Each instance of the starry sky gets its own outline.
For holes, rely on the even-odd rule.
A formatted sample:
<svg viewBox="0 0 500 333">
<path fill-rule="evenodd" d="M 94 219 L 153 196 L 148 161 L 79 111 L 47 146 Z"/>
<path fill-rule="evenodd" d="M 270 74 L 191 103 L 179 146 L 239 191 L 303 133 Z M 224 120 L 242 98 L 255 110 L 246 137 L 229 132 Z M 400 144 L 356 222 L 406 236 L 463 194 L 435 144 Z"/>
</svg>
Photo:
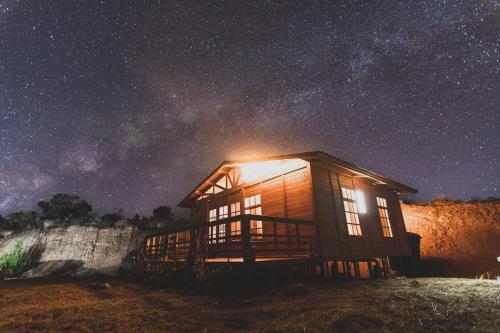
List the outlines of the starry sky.
<svg viewBox="0 0 500 333">
<path fill-rule="evenodd" d="M 35 207 L 38 201 L 59 192 L 78 194 L 89 201 L 98 212 L 111 212 L 123 207 L 126 214 L 150 214 L 153 208 L 163 204 L 174 206 L 224 159 L 322 150 L 418 188 L 417 201 L 425 201 L 439 194 L 462 199 L 499 196 L 500 183 L 500 0 L 442 1 L 186 1 L 26 1 L 0 0 L 0 214 Z"/>
</svg>

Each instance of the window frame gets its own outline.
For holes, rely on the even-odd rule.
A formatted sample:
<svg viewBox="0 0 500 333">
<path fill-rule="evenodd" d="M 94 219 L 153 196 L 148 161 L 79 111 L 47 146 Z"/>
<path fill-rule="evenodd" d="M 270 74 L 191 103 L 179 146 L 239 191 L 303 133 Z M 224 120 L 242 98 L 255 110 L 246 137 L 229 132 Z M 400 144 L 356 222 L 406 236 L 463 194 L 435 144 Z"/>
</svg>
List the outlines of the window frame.
<svg viewBox="0 0 500 333">
<path fill-rule="evenodd" d="M 244 208 L 245 214 L 254 215 L 262 215 L 262 205 L 261 194 L 255 194 L 244 198 Z M 250 234 L 251 240 L 259 240 L 259 241 L 264 239 L 263 234 L 263 220 L 250 220 Z"/>
<path fill-rule="evenodd" d="M 359 213 L 357 208 L 355 190 L 352 188 L 344 186 L 341 186 L 341 192 L 347 229 L 348 235 L 351 236 L 362 237 L 363 235 L 359 218 Z"/>
<path fill-rule="evenodd" d="M 209 244 L 213 244 L 217 243 L 217 225 L 209 225 L 208 230 L 208 242 Z M 209 224 L 212 222 L 216 222 L 218 219 L 218 208 L 214 208 L 209 210 Z"/>
<path fill-rule="evenodd" d="M 231 239 L 235 240 L 239 240 L 239 239 L 241 235 L 241 221 L 232 221 L 230 225 L 230 235 Z M 241 205 L 240 201 L 237 201 L 230 204 L 230 216 L 232 217 L 241 215 Z"/>
<path fill-rule="evenodd" d="M 377 196 L 376 199 L 377 205 L 377 209 L 383 237 L 386 238 L 393 238 L 394 234 L 392 230 L 392 226 L 388 210 L 387 200 L 386 198 Z"/>
</svg>

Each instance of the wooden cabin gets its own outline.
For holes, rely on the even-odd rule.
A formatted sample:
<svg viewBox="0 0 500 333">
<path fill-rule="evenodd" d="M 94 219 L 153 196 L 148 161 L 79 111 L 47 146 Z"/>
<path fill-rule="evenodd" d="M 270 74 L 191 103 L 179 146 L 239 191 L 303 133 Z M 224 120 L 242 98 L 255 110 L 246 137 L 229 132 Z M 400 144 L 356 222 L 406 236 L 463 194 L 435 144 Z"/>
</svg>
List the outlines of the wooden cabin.
<svg viewBox="0 0 500 333">
<path fill-rule="evenodd" d="M 163 262 L 182 261 L 196 256 L 207 262 L 230 263 L 236 262 L 253 263 L 261 262 L 272 263 L 313 262 L 320 265 L 325 274 L 339 274 L 364 277 L 377 270 L 387 271 L 390 258 L 401 258 L 411 256 L 411 251 L 399 202 L 399 194 L 414 194 L 417 190 L 323 152 L 309 152 L 247 160 L 224 161 L 204 180 L 180 202 L 179 207 L 190 208 L 192 224 L 163 235 L 155 235 L 146 240 L 145 249 L 147 258 Z"/>
</svg>

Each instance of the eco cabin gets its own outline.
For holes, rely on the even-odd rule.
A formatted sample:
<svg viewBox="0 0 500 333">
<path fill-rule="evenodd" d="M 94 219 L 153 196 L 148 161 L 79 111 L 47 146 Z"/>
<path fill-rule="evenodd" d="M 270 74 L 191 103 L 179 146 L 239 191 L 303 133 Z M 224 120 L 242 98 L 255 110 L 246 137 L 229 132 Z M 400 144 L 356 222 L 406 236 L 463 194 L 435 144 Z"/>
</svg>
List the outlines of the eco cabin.
<svg viewBox="0 0 500 333">
<path fill-rule="evenodd" d="M 191 209 L 191 225 L 160 235 L 149 237 L 146 241 L 144 251 L 148 264 L 184 261 L 196 256 L 208 263 L 259 263 L 292 263 L 305 262 L 318 264 L 324 274 L 341 274 L 352 276 L 370 275 L 376 270 L 386 272 L 389 264 L 389 259 L 411 257 L 410 245 L 399 202 L 399 194 L 414 194 L 417 190 L 323 152 L 309 152 L 248 160 L 224 161 L 204 180 L 180 202 L 179 206 Z"/>
</svg>

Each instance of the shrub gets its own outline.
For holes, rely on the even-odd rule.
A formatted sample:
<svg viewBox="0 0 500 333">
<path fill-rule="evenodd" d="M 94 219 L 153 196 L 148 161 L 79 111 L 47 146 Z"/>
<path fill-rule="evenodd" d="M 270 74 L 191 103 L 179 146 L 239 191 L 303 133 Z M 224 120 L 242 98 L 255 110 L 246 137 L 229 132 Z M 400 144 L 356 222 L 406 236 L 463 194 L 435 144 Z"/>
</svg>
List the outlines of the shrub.
<svg viewBox="0 0 500 333">
<path fill-rule="evenodd" d="M 24 231 L 24 230 L 40 228 L 43 226 L 40 217 L 36 212 L 32 211 L 27 212 L 19 211 L 20 212 L 15 212 L 8 215 L 7 219 L 7 223 L 5 223 L 4 229 L 10 229 L 16 231 Z"/>
<path fill-rule="evenodd" d="M 447 197 L 443 194 L 440 194 L 431 200 L 431 203 L 436 204 L 457 203 L 461 201 L 459 200 Z"/>
<path fill-rule="evenodd" d="M 88 216 L 92 212 L 92 207 L 89 203 L 84 200 L 82 200 L 79 196 L 67 194 L 55 194 L 50 200 L 46 201 L 39 201 L 38 206 L 43 210 L 43 217 L 46 219 L 52 219 L 56 220 L 59 219 L 64 221 Z"/>
<path fill-rule="evenodd" d="M 116 212 L 118 213 L 111 213 L 101 216 L 100 220 L 99 227 L 103 228 L 107 228 L 111 227 L 117 222 L 125 218 L 121 212 Z"/>
<path fill-rule="evenodd" d="M 17 276 L 22 273 L 28 261 L 27 258 L 28 257 L 27 252 L 23 248 L 21 242 L 17 242 L 14 249 L 9 253 L 0 256 L 0 276 Z"/>
</svg>

